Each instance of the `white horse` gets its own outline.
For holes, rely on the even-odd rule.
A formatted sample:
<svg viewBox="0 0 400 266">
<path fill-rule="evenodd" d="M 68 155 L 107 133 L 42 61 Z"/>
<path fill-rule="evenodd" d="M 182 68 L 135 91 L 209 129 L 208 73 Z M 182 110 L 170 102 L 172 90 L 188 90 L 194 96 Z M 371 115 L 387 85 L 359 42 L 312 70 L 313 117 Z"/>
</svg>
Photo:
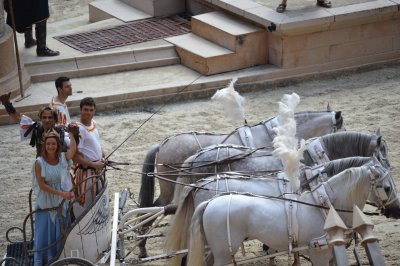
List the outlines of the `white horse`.
<svg viewBox="0 0 400 266">
<path fill-rule="evenodd" d="M 398 219 L 400 215 L 400 202 L 397 196 L 397 191 L 389 171 L 380 165 L 356 167 L 348 169 L 336 175 L 320 185 L 310 192 L 306 192 L 299 196 L 295 195 L 288 197 L 287 201 L 281 198 L 254 196 L 234 194 L 221 196 L 200 204 L 196 209 L 191 223 L 188 265 L 204 265 L 204 250 L 206 241 L 214 258 L 214 265 L 225 265 L 234 261 L 234 255 L 243 241 L 247 239 L 258 239 L 272 249 L 279 251 L 288 251 L 289 241 L 293 246 L 302 247 L 311 247 L 314 240 L 325 238 L 324 226 L 327 208 L 331 205 L 336 209 L 346 225 L 351 229 L 352 223 L 352 215 L 351 211 L 356 204 L 362 210 L 368 198 L 375 203 L 382 211 L 385 216 Z M 329 248 L 321 250 L 310 248 L 303 252 L 308 255 L 314 265 L 328 265 L 333 251 Z M 295 228 L 294 223 L 288 223 L 294 219 L 297 221 L 299 231 L 288 229 Z M 286 206 L 289 202 L 294 210 L 290 212 Z"/>
<path fill-rule="evenodd" d="M 252 126 L 243 126 L 228 134 L 219 134 L 195 132 L 187 132 L 174 135 L 167 138 L 159 144 L 154 145 L 148 152 L 145 158 L 143 168 L 142 183 L 140 193 L 140 207 L 159 206 L 164 206 L 170 203 L 173 197 L 174 185 L 170 182 L 160 181 L 160 196 L 153 204 L 154 192 L 154 177 L 147 174 L 156 172 L 166 178 L 172 180 L 176 180 L 179 172 L 179 168 L 186 158 L 194 154 L 200 149 L 213 145 L 220 144 L 230 144 L 246 146 L 256 148 L 267 147 L 273 149 L 271 144 L 275 134 L 273 130 L 278 124 L 277 118 L 271 118 Z M 340 111 L 338 112 L 331 111 L 328 105 L 327 111 L 315 112 L 299 112 L 294 114 L 297 126 L 297 137 L 300 139 L 307 139 L 345 130 L 343 119 Z"/>
<path fill-rule="evenodd" d="M 186 186 L 181 190 L 179 199 L 177 199 L 178 208 L 171 222 L 165 241 L 165 249 L 168 251 L 174 251 L 187 248 L 187 242 L 189 230 L 189 226 L 195 209 L 199 204 L 210 199 L 219 194 L 227 192 L 246 192 L 258 195 L 282 196 L 283 194 L 288 193 L 289 180 L 285 176 L 283 172 L 271 173 L 269 177 L 251 176 L 245 176 L 238 173 L 230 173 L 220 174 L 202 179 L 191 186 Z M 347 158 L 334 160 L 324 164 L 311 167 L 303 166 L 300 171 L 300 183 L 302 191 L 309 190 L 346 169 L 353 167 L 379 165 L 379 161 L 374 157 L 349 157 Z M 170 261 L 170 265 L 179 265 L 179 257 Z"/>
<path fill-rule="evenodd" d="M 224 172 L 233 171 L 244 174 L 257 175 L 264 175 L 273 172 L 283 170 L 283 165 L 280 159 L 272 156 L 270 149 L 257 149 L 234 145 L 221 144 L 208 147 L 200 151 L 186 159 L 180 168 L 181 170 L 178 180 L 178 184 L 183 183 L 188 184 L 193 183 L 202 178 Z M 307 165 L 315 165 L 337 159 L 355 156 L 369 157 L 375 155 L 386 168 L 390 169 L 390 164 L 387 158 L 387 148 L 386 143 L 380 135 L 366 133 L 346 131 L 327 135 L 311 139 L 306 144 L 306 149 L 303 154 L 304 158 L 303 163 Z M 175 191 L 174 202 L 177 202 L 182 186 L 176 184 Z"/>
<path fill-rule="evenodd" d="M 230 144 L 242 145 L 256 148 L 261 147 L 268 147 L 272 150 L 272 141 L 275 135 L 274 128 L 278 125 L 277 118 L 272 118 L 251 126 L 243 126 L 228 134 L 219 134 L 192 132 L 182 133 L 169 137 L 159 144 L 153 145 L 146 155 L 142 170 L 142 179 L 139 197 L 140 207 L 165 206 L 173 201 L 174 191 L 174 184 L 168 180 L 175 181 L 178 176 L 180 166 L 186 158 L 193 154 L 198 150 L 212 145 L 225 143 Z M 330 133 L 345 130 L 343 119 L 340 111 L 338 112 L 331 111 L 328 105 L 327 111 L 317 112 L 299 112 L 294 114 L 297 126 L 297 137 L 300 139 L 307 139 L 312 137 L 321 136 Z M 154 203 L 155 185 L 154 172 L 167 180 L 159 180 L 160 193 L 158 198 Z M 139 244 L 140 252 L 139 257 L 146 257 L 147 253 L 145 247 L 145 239 Z"/>
</svg>

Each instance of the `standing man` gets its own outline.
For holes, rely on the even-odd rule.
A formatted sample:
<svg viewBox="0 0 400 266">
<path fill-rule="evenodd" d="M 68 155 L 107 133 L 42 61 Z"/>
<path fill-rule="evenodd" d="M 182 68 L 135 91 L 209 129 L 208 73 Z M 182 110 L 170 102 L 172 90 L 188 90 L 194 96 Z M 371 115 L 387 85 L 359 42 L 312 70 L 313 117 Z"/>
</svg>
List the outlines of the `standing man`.
<svg viewBox="0 0 400 266">
<path fill-rule="evenodd" d="M 16 27 L 16 31 L 20 33 L 24 33 L 25 39 L 25 47 L 29 48 L 37 45 L 36 52 L 38 56 L 57 56 L 60 54 L 59 51 L 54 51 L 47 47 L 46 43 L 47 31 L 47 20 L 49 17 L 49 7 L 48 0 L 11 0 Z M 7 24 L 12 27 L 11 13 L 11 9 L 9 5 L 10 0 L 4 0 L 4 6 L 7 13 Z M 35 29 L 36 41 L 34 38 L 33 40 L 32 27 L 35 23 Z"/>
<path fill-rule="evenodd" d="M 57 96 L 53 96 L 49 105 L 49 106 L 58 110 L 58 125 L 65 127 L 71 122 L 70 117 L 70 116 L 66 102 L 67 98 L 72 95 L 72 85 L 69 78 L 68 77 L 60 76 L 62 77 L 58 77 L 55 81 L 55 86 L 57 90 Z"/>
<path fill-rule="evenodd" d="M 82 98 L 80 105 L 80 121 L 76 123 L 79 125 L 79 140 L 78 151 L 74 157 L 74 161 L 78 163 L 78 168 L 75 175 L 75 183 L 78 187 L 77 191 L 75 192 L 81 205 L 85 208 L 89 207 L 93 202 L 96 195 L 102 188 L 99 174 L 100 175 L 105 165 L 105 154 L 101 146 L 100 137 L 97 125 L 93 119 L 96 109 L 96 105 L 92 97 Z M 78 217 L 83 210 L 75 210 L 75 217 Z"/>
<path fill-rule="evenodd" d="M 65 77 L 58 77 L 55 82 L 58 95 L 53 97 L 49 105 L 40 109 L 38 114 L 40 121 L 40 123 L 33 121 L 33 119 L 27 116 L 23 115 L 16 111 L 11 102 L 10 99 L 11 92 L 0 96 L 0 101 L 4 106 L 11 119 L 15 122 L 20 124 L 20 132 L 21 140 L 31 139 L 30 144 L 32 147 L 36 146 L 38 157 L 40 153 L 43 133 L 48 131 L 49 129 L 54 128 L 59 132 L 63 146 L 63 150 L 64 152 L 69 145 L 69 141 L 68 134 L 64 134 L 64 131 L 71 122 L 69 112 L 65 102 L 70 95 L 72 95 L 72 86 L 69 78 Z M 78 136 L 78 129 L 75 124 L 70 128 L 75 128 L 74 135 Z"/>
</svg>

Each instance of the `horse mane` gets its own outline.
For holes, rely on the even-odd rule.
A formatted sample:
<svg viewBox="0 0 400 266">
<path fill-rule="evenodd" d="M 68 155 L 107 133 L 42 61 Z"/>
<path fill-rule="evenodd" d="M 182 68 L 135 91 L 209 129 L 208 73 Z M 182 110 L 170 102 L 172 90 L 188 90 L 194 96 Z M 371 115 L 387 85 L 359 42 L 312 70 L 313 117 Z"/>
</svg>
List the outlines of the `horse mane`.
<svg viewBox="0 0 400 266">
<path fill-rule="evenodd" d="M 363 157 L 358 156 L 354 157 L 349 157 L 333 160 L 329 162 L 324 164 L 324 170 L 321 172 L 326 174 L 331 177 L 345 170 L 346 169 L 353 167 L 358 167 L 367 164 L 376 163 L 378 162 L 375 157 Z"/>
<path fill-rule="evenodd" d="M 319 177 L 317 176 L 311 177 L 311 179 L 309 180 L 310 177 L 307 177 L 306 169 L 320 169 L 317 171 L 324 175 L 325 173 L 328 178 L 332 177 L 338 174 L 343 171 L 352 167 L 359 167 L 363 165 L 371 165 L 380 164 L 376 157 L 364 157 L 357 156 L 353 157 L 349 157 L 337 159 L 311 167 L 311 166 L 304 165 L 301 170 L 299 177 L 302 190 L 310 190 L 310 182 L 314 179 Z"/>
<path fill-rule="evenodd" d="M 352 206 L 347 206 L 349 202 L 354 202 L 361 210 L 368 194 L 368 190 L 364 186 L 369 184 L 369 180 L 370 169 L 372 166 L 363 165 L 363 166 L 349 168 L 332 177 L 327 181 L 322 184 L 328 184 L 330 188 L 334 191 L 335 197 L 330 200 L 335 200 L 335 209 L 352 209 Z M 368 179 L 368 181 L 366 180 L 360 181 L 360 178 L 364 179 Z"/>
<path fill-rule="evenodd" d="M 319 137 L 320 140 L 326 148 L 327 154 L 328 152 L 328 157 L 333 158 L 337 158 L 340 154 L 352 152 L 354 155 L 354 150 L 350 151 L 348 150 L 351 149 L 357 148 L 358 155 L 369 156 L 373 155 L 369 152 L 371 141 L 377 138 L 376 135 L 366 133 L 350 131 L 343 131 L 345 132 L 340 132 L 324 135 L 326 136 Z"/>
</svg>

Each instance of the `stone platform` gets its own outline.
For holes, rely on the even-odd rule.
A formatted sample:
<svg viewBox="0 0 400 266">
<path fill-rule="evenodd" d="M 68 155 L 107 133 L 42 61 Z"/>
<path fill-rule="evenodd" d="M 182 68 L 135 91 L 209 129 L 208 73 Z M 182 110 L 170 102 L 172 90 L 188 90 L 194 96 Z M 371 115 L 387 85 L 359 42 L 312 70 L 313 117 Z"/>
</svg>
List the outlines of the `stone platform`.
<svg viewBox="0 0 400 266">
<path fill-rule="evenodd" d="M 89 13 L 49 24 L 48 47 L 62 51 L 61 55 L 54 58 L 42 58 L 35 56 L 35 48 L 27 49 L 23 48 L 23 35 L 17 35 L 21 60 L 31 78 L 32 85 L 24 91 L 29 96 L 15 103 L 18 110 L 34 117 L 39 107 L 45 105 L 56 92 L 53 81 L 57 76 L 64 75 L 72 77 L 74 95 L 68 101 L 72 114 L 77 114 L 79 99 L 88 96 L 94 97 L 99 104 L 98 110 L 115 110 L 123 108 L 143 108 L 150 105 L 210 96 L 216 89 L 226 86 L 231 78 L 239 76 L 238 87 L 242 91 L 253 89 L 265 89 L 267 83 L 296 77 L 313 76 L 323 73 L 381 65 L 387 62 L 397 62 L 400 58 L 400 0 L 365 0 L 333 1 L 333 7 L 329 9 L 315 6 L 315 1 L 305 0 L 289 2 L 285 13 L 279 14 L 274 10 L 279 3 L 263 0 L 201 0 L 189 2 L 187 6 L 195 15 L 216 10 L 234 16 L 237 20 L 252 24 L 265 30 L 267 37 L 267 45 L 256 49 L 262 49 L 268 63 L 237 70 L 218 73 L 206 76 L 190 68 L 180 64 L 181 59 L 176 52 L 174 45 L 164 40 L 159 40 L 86 54 L 77 51 L 50 37 L 76 32 L 93 30 L 126 23 L 116 17 L 89 23 Z M 10 122 L 4 109 L 0 106 L 0 124 Z M 0 88 L 2 94 L 8 88 Z"/>
</svg>

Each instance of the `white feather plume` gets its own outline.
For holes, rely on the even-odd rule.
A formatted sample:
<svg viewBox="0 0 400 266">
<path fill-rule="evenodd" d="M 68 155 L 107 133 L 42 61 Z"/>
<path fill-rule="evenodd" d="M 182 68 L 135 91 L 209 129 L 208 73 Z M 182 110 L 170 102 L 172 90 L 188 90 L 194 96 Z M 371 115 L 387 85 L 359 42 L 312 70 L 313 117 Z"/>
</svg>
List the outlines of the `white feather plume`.
<svg viewBox="0 0 400 266">
<path fill-rule="evenodd" d="M 300 97 L 295 93 L 290 94 L 292 95 L 285 94 L 279 103 L 279 109 L 277 118 L 280 125 L 273 129 L 275 130 L 276 136 L 273 141 L 274 150 L 273 155 L 280 158 L 284 166 L 285 173 L 290 179 L 292 190 L 294 192 L 299 190 L 300 186 L 300 182 L 298 176 L 299 175 L 300 163 L 305 146 L 305 141 L 301 140 L 299 148 L 298 140 L 296 137 L 296 122 L 294 118 L 294 111 L 300 101 Z"/>
<path fill-rule="evenodd" d="M 216 102 L 222 105 L 225 112 L 228 117 L 234 122 L 238 122 L 242 124 L 245 120 L 245 117 L 243 105 L 245 100 L 234 88 L 234 84 L 235 84 L 238 78 L 233 78 L 227 87 L 216 91 L 216 93 L 212 96 L 211 100 Z"/>
</svg>

